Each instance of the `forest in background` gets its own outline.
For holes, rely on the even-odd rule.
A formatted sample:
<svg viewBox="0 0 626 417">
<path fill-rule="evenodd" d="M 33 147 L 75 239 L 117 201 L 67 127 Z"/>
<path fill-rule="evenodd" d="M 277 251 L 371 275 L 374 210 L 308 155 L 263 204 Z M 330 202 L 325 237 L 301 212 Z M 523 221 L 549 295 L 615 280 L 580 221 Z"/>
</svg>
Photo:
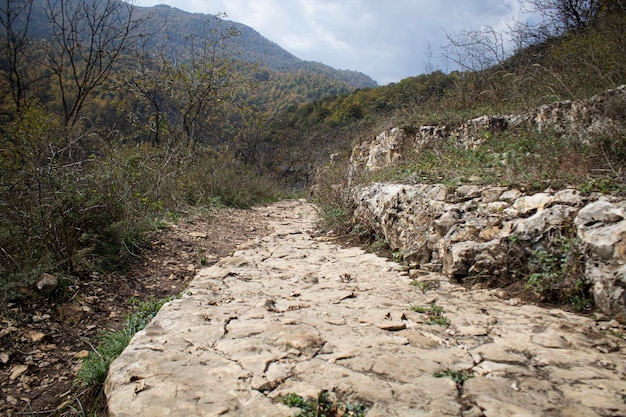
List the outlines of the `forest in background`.
<svg viewBox="0 0 626 417">
<path fill-rule="evenodd" d="M 463 70 L 418 75 L 387 86 L 376 87 L 367 76 L 298 60 L 244 27 L 213 16 L 192 15 L 164 6 L 140 8 L 115 0 L 7 0 L 2 5 L 0 132 L 0 288 L 5 299 L 21 299 L 45 272 L 73 281 L 95 270 L 122 268 L 143 247 L 142 235 L 191 210 L 220 205 L 247 207 L 307 189 L 331 154 L 347 155 L 359 138 L 395 126 L 413 129 L 422 124 L 452 124 L 480 114 L 510 113 L 551 101 L 586 97 L 623 83 L 626 78 L 626 14 L 623 0 L 590 1 L 552 0 L 548 2 L 526 1 L 544 18 L 538 26 L 520 25 L 514 29 L 518 47 L 511 55 L 503 50 L 503 36 L 486 27 L 450 35 L 445 54 Z M 610 164 L 623 164 L 625 155 L 624 132 L 618 132 L 599 149 Z M 317 196 L 319 203 L 334 210 L 339 204 L 331 194 Z M 192 34 L 173 33 L 174 27 L 195 27 Z M 341 183 L 340 174 L 322 179 L 329 185 Z"/>
</svg>

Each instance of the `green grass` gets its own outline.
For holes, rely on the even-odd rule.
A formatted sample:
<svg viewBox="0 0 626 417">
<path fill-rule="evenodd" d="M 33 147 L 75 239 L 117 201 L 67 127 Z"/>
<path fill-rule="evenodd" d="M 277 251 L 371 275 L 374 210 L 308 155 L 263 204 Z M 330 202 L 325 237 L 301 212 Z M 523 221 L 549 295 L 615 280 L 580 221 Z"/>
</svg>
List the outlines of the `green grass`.
<svg viewBox="0 0 626 417">
<path fill-rule="evenodd" d="M 101 334 L 97 339 L 97 347 L 93 349 L 83 361 L 82 366 L 77 375 L 77 379 L 89 387 L 97 386 L 103 384 L 106 378 L 110 364 L 117 358 L 128 345 L 135 334 L 147 326 L 147 325 L 165 303 L 182 296 L 182 294 L 159 300 L 150 299 L 146 301 L 141 301 L 134 299 L 130 300 L 130 304 L 135 306 L 135 312 L 127 317 L 124 326 L 118 330 L 108 331 Z"/>
<path fill-rule="evenodd" d="M 295 413 L 293 417 L 365 417 L 365 407 L 360 404 L 354 404 L 331 400 L 330 393 L 326 391 L 321 391 L 315 399 L 306 399 L 295 393 L 290 393 L 282 398 L 283 403 L 290 407 L 298 408 L 301 410 Z"/>
<path fill-rule="evenodd" d="M 623 166 L 626 150 L 625 133 L 620 131 L 595 137 L 589 135 L 584 142 L 573 135 L 566 135 L 545 129 L 541 133 L 526 127 L 518 127 L 510 130 L 486 135 L 482 144 L 474 149 L 461 148 L 453 139 L 443 140 L 405 156 L 403 161 L 369 176 L 365 182 L 400 182 L 441 183 L 452 186 L 470 182 L 477 185 L 495 184 L 533 190 L 543 190 L 549 187 L 558 188 L 572 187 L 586 193 L 597 192 L 605 194 L 626 195 L 626 182 L 617 167 Z"/>
<path fill-rule="evenodd" d="M 420 290 L 421 290 L 422 293 L 426 293 L 428 291 L 434 290 L 438 289 L 440 285 L 439 281 L 435 280 L 423 280 L 425 281 L 412 280 L 409 284 Z"/>
<path fill-rule="evenodd" d="M 443 377 L 451 378 L 456 384 L 461 385 L 466 381 L 474 377 L 474 373 L 471 369 L 455 370 L 448 369 L 440 372 L 436 372 L 432 375 L 436 378 L 445 378 Z"/>
<path fill-rule="evenodd" d="M 449 319 L 443 315 L 444 311 L 442 307 L 436 305 L 436 303 L 432 303 L 431 305 L 427 306 L 411 306 L 411 310 L 416 312 L 421 313 L 426 315 L 426 323 L 432 325 L 438 325 L 444 327 L 449 327 L 451 323 Z"/>
</svg>

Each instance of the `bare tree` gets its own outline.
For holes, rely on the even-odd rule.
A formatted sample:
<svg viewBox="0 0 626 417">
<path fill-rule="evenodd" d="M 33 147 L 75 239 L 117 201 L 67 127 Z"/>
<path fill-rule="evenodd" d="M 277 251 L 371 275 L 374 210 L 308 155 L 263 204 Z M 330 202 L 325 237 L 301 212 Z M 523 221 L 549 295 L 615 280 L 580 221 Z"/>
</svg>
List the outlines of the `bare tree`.
<svg viewBox="0 0 626 417">
<path fill-rule="evenodd" d="M 505 48 L 504 38 L 502 33 L 489 26 L 483 26 L 477 29 L 467 30 L 457 34 L 446 34 L 448 43 L 443 49 L 443 56 L 447 59 L 455 63 L 463 70 L 476 71 L 481 71 L 501 63 L 507 58 L 508 54 Z"/>
<path fill-rule="evenodd" d="M 129 75 L 126 82 L 137 95 L 149 103 L 152 113 L 152 141 L 157 143 L 162 140 L 163 131 L 167 124 L 173 140 L 183 138 L 191 143 L 206 142 L 211 133 L 209 119 L 215 115 L 220 106 L 231 102 L 236 73 L 233 61 L 227 54 L 227 41 L 238 34 L 234 29 L 221 29 L 221 19 L 217 18 L 215 22 L 205 21 L 204 32 L 187 36 L 183 47 L 176 51 L 175 56 L 168 56 L 164 47 L 158 47 L 150 51 L 144 51 L 135 68 Z"/>
<path fill-rule="evenodd" d="M 232 60 L 226 56 L 225 41 L 239 34 L 235 31 L 230 29 L 222 32 L 210 29 L 202 35 L 198 36 L 191 35 L 187 37 L 186 61 L 177 65 L 173 68 L 177 81 L 177 95 L 180 120 L 187 139 L 193 142 L 198 141 L 200 131 L 213 111 L 222 104 L 230 101 L 231 89 L 235 75 Z"/>
<path fill-rule="evenodd" d="M 0 28 L 2 32 L 0 36 L 0 51 L 3 63 L 0 67 L 0 74 L 3 84 L 2 90 L 7 95 L 1 99 L 5 101 L 8 95 L 17 113 L 21 113 L 29 97 L 29 87 L 33 81 L 29 69 L 29 41 L 28 34 L 32 9 L 32 0 L 5 0 L 0 5 Z"/>
<path fill-rule="evenodd" d="M 126 78 L 126 83 L 135 96 L 146 102 L 150 109 L 150 113 L 142 115 L 148 119 L 146 123 L 150 142 L 158 145 L 161 141 L 168 124 L 167 116 L 170 109 L 170 102 L 172 83 L 169 72 L 170 64 L 162 49 L 155 50 L 154 54 L 146 52 L 145 45 L 138 53 L 133 70 L 131 70 Z"/>
<path fill-rule="evenodd" d="M 525 11 L 539 18 L 538 22 L 531 24 L 527 23 L 517 30 L 520 32 L 522 28 L 526 38 L 531 39 L 530 43 L 536 43 L 552 37 L 558 36 L 566 32 L 583 30 L 596 22 L 599 17 L 607 13 L 626 13 L 626 1 L 622 0 L 523 0 L 522 4 Z"/>
<path fill-rule="evenodd" d="M 135 19 L 134 14 L 134 4 L 119 0 L 46 0 L 46 11 L 51 27 L 51 37 L 45 63 L 52 73 L 59 91 L 62 102 L 65 125 L 72 126 L 76 123 L 89 95 L 97 90 L 108 78 L 114 65 L 128 48 L 132 40 L 136 38 L 145 19 Z"/>
</svg>

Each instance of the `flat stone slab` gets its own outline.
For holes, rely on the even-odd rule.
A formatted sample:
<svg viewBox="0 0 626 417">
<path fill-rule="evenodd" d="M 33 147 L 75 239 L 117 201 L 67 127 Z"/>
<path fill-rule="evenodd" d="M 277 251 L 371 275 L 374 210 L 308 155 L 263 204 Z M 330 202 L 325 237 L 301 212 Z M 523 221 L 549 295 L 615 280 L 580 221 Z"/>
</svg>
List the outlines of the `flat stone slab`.
<svg viewBox="0 0 626 417">
<path fill-rule="evenodd" d="M 446 282 L 442 277 L 438 289 L 424 292 L 413 286 L 398 265 L 357 248 L 342 248 L 326 237 L 315 237 L 315 207 L 303 201 L 284 201 L 258 210 L 265 211 L 275 230 L 271 235 L 242 245 L 236 253 L 199 272 L 184 297 L 167 304 L 112 365 L 104 388 L 111 417 L 162 416 L 291 416 L 300 411 L 283 405 L 279 398 L 289 393 L 314 398 L 323 390 L 331 391 L 344 401 L 365 405 L 368 416 L 605 416 L 626 415 L 626 350 L 624 341 L 609 330 L 589 318 L 553 309 L 502 301 L 495 290 L 470 291 Z M 463 382 L 452 380 L 460 375 L 473 376 Z M 449 327 L 443 327 L 442 316 L 449 321 Z"/>
</svg>

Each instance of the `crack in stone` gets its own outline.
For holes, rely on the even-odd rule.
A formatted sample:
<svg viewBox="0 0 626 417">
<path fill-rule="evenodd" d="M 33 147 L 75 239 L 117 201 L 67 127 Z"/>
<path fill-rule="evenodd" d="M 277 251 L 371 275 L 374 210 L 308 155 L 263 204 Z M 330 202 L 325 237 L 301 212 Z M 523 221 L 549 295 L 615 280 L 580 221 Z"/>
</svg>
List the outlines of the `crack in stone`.
<svg viewBox="0 0 626 417">
<path fill-rule="evenodd" d="M 283 233 L 286 229 L 276 225 L 277 232 L 262 242 L 268 249 L 243 249 L 203 274 L 200 287 L 211 286 L 212 293 L 197 297 L 220 297 L 221 306 L 213 307 L 191 303 L 158 319 L 168 325 L 163 349 L 141 333 L 134 339 L 132 348 L 112 375 L 108 395 L 115 389 L 122 412 L 111 417 L 127 416 L 129 405 L 142 400 L 144 406 L 172 407 L 172 401 L 191 401 L 187 396 L 202 395 L 197 414 L 250 416 L 265 415 L 288 416 L 274 398 L 291 391 L 307 397 L 338 386 L 351 398 L 368 398 L 376 415 L 394 415 L 401 407 L 406 413 L 481 417 L 512 414 L 524 408 L 534 415 L 545 415 L 557 405 L 568 409 L 570 415 L 610 414 L 607 410 L 614 408 L 613 416 L 625 412 L 618 387 L 624 362 L 623 350 L 601 354 L 592 351 L 592 340 L 603 340 L 604 335 L 582 335 L 577 329 L 586 326 L 596 328 L 594 321 L 565 313 L 557 316 L 536 306 L 509 305 L 485 292 L 460 291 L 449 284 L 425 295 L 411 291 L 408 281 L 381 259 L 357 250 L 303 241 L 289 237 L 313 239 L 304 233 Z M 130 368 L 158 372 L 176 370 L 163 386 L 155 383 L 133 398 L 123 398 L 125 387 L 114 379 Z M 450 315 L 453 326 L 447 331 L 411 318 L 409 303 L 425 304 L 434 294 Z M 476 377 L 460 384 L 434 378 L 433 371 L 471 369 Z M 395 334 L 378 326 L 399 320 L 408 328 Z M 198 333 L 186 332 L 189 316 L 198 317 L 204 326 L 192 329 Z M 184 355 L 184 337 L 194 344 L 192 355 Z M 561 335 L 568 338 L 569 350 L 559 349 Z M 172 392 L 179 383 L 187 389 L 172 399 Z M 284 202 L 279 208 L 288 213 L 287 208 L 305 203 Z M 575 385 L 577 381 L 595 378 L 601 382 Z M 253 282 L 241 282 L 246 275 L 255 277 Z M 553 329 L 565 320 L 570 327 Z M 607 406 L 587 406 L 605 401 Z M 309 226 L 291 223 L 289 228 Z M 232 277 L 224 275 L 230 266 Z M 350 286 L 357 276 L 359 285 Z M 206 346 L 209 352 L 196 352 Z"/>
</svg>

